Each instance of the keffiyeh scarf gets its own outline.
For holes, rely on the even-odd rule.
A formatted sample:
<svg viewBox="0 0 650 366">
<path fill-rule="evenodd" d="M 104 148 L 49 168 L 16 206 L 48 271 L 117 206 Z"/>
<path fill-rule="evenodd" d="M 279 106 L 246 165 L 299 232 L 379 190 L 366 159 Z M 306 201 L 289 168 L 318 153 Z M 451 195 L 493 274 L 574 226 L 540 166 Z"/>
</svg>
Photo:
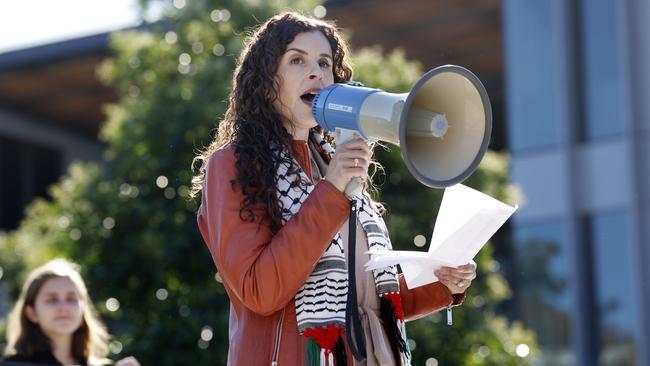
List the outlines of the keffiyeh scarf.
<svg viewBox="0 0 650 366">
<path fill-rule="evenodd" d="M 348 292 L 348 276 L 346 258 L 340 233 L 337 233 L 319 259 L 314 269 L 295 296 L 295 302 L 298 330 L 300 334 L 308 338 L 306 354 L 306 365 L 333 365 L 335 348 L 342 347 L 342 337 L 346 328 L 346 303 Z M 410 365 L 410 354 L 407 344 L 396 267 L 393 266 L 373 271 L 377 294 L 380 298 L 382 318 L 385 324 L 388 337 L 399 354 L 403 365 Z M 297 174 L 289 174 L 289 159 L 293 159 L 285 148 L 275 150 L 281 163 L 277 170 L 277 195 L 281 206 L 283 224 L 290 220 L 292 216 L 298 212 L 302 204 L 314 188 L 304 171 L 299 169 Z M 354 198 L 358 212 L 358 219 L 367 237 L 369 250 L 391 250 L 392 247 L 384 221 L 368 199 L 360 195 Z M 313 131 L 310 139 L 328 162 L 335 151 L 317 132 Z M 300 165 L 294 160 L 295 167 Z"/>
</svg>

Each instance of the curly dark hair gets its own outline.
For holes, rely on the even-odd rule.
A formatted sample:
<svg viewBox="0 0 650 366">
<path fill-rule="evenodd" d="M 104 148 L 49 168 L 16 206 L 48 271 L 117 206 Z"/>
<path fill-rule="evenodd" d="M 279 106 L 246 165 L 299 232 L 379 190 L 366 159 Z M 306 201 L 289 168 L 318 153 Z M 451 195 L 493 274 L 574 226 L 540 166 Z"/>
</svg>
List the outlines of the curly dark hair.
<svg viewBox="0 0 650 366">
<path fill-rule="evenodd" d="M 300 33 L 318 31 L 324 35 L 330 44 L 333 54 L 333 74 L 335 83 L 344 83 L 352 78 L 352 70 L 347 59 L 347 46 L 333 24 L 292 12 L 286 12 L 273 17 L 258 27 L 248 36 L 233 76 L 233 88 L 229 96 L 229 104 L 224 117 L 219 126 L 217 135 L 210 145 L 195 158 L 192 164 L 201 161 L 199 171 L 192 179 L 192 194 L 195 196 L 201 191 L 209 158 L 217 149 L 230 144 L 235 150 L 237 176 L 233 182 L 233 189 L 238 185 L 245 197 L 240 206 L 240 218 L 246 221 L 267 220 L 273 233 L 278 231 L 282 225 L 281 208 L 276 196 L 276 174 L 279 164 L 283 163 L 272 151 L 273 146 L 283 146 L 291 152 L 292 135 L 283 126 L 279 112 L 274 107 L 274 102 L 278 97 L 279 86 L 275 77 L 280 59 L 286 51 L 287 46 Z M 292 159 L 288 159 L 289 173 L 296 173 L 299 168 Z M 264 217 L 256 217 L 255 207 L 264 207 Z"/>
</svg>

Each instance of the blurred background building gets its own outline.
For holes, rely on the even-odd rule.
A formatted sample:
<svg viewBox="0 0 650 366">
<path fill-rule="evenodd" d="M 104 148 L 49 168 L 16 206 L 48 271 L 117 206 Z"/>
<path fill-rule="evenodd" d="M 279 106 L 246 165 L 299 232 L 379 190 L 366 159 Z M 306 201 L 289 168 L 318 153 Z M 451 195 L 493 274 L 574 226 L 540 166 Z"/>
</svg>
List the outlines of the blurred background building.
<svg viewBox="0 0 650 366">
<path fill-rule="evenodd" d="M 115 99 L 113 91 L 101 85 L 96 77 L 96 68 L 108 53 L 108 32 L 97 35 L 8 52 L 0 53 L 0 230 L 9 230 L 16 227 L 23 214 L 23 208 L 36 196 L 45 196 L 47 186 L 56 181 L 73 160 L 99 160 L 103 149 L 97 138 L 99 127 L 103 119 L 102 105 Z"/>
<path fill-rule="evenodd" d="M 508 150 L 512 156 L 512 180 L 522 188 L 527 200 L 514 220 L 513 277 L 517 299 L 513 314 L 536 330 L 541 344 L 546 345 L 549 364 L 614 365 L 648 365 L 650 289 L 648 268 L 650 233 L 650 104 L 650 4 L 646 0 L 508 1 L 502 2 L 507 112 Z"/>
<path fill-rule="evenodd" d="M 423 64 L 425 70 L 450 62 L 474 71 L 488 89 L 494 113 L 494 134 L 490 148 L 511 153 L 511 179 L 521 189 L 523 201 L 509 228 L 513 240 L 496 248 L 496 255 L 512 287 L 514 298 L 502 309 L 505 314 L 536 332 L 543 355 L 540 365 L 650 365 L 649 279 L 650 243 L 650 5 L 647 0 L 475 0 L 450 1 L 326 0 L 327 17 L 350 32 L 353 48 L 381 44 L 387 52 L 398 47 Z M 100 84 L 94 70 L 107 54 L 107 33 L 96 35 L 0 54 L 0 230 L 14 229 L 22 216 L 23 207 L 34 197 L 45 195 L 45 188 L 60 176 L 72 160 L 100 160 L 102 147 L 96 136 L 103 117 L 101 105 L 114 99 L 114 93 Z"/>
<path fill-rule="evenodd" d="M 520 187 L 525 201 L 512 221 L 513 247 L 496 249 L 514 292 L 513 302 L 503 311 L 535 331 L 544 353 L 543 365 L 648 365 L 649 325 L 650 290 L 647 286 L 650 233 L 650 93 L 650 6 L 647 1 L 577 0 L 489 1 L 404 1 L 398 6 L 388 1 L 329 1 L 328 16 L 353 32 L 352 45 L 382 44 L 385 48 L 403 47 L 409 57 L 420 60 L 426 69 L 449 62 L 472 69 L 486 85 L 493 105 L 495 130 L 491 148 L 510 152 L 512 158 L 511 179 Z"/>
</svg>

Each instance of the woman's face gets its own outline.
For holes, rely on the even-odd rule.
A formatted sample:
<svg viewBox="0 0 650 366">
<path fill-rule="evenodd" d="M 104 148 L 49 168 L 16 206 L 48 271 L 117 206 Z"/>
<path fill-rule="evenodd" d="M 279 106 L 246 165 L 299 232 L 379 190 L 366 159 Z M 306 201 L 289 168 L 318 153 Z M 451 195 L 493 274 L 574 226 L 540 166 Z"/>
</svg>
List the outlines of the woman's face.
<svg viewBox="0 0 650 366">
<path fill-rule="evenodd" d="M 72 281 L 66 277 L 54 277 L 47 280 L 41 288 L 37 296 L 33 307 L 27 306 L 25 310 L 28 318 L 33 322 L 39 325 L 45 335 L 50 337 L 67 336 L 71 335 L 79 328 L 82 323 L 82 303 L 80 293 Z"/>
<path fill-rule="evenodd" d="M 303 140 L 307 138 L 309 129 L 315 127 L 317 124 L 313 117 L 311 110 L 311 103 L 315 94 L 321 89 L 334 83 L 332 50 L 326 37 L 319 31 L 299 33 L 292 42 L 287 45 L 287 51 L 281 56 L 276 77 L 279 86 L 278 97 L 275 103 L 275 107 L 282 117 L 284 126 L 294 138 Z"/>
</svg>

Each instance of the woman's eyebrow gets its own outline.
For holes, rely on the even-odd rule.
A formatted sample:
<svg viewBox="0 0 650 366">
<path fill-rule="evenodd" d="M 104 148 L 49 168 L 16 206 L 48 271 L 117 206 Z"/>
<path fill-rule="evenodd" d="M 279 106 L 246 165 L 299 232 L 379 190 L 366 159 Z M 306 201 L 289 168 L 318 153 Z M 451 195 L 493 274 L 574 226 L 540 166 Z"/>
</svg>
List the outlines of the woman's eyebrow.
<svg viewBox="0 0 650 366">
<path fill-rule="evenodd" d="M 308 55 L 308 52 L 305 51 L 301 49 L 295 48 L 290 48 L 285 52 L 294 51 L 295 51 L 302 54 Z M 330 59 L 333 59 L 331 55 L 326 53 L 321 53 L 320 56 L 322 57 L 326 57 Z"/>
</svg>

